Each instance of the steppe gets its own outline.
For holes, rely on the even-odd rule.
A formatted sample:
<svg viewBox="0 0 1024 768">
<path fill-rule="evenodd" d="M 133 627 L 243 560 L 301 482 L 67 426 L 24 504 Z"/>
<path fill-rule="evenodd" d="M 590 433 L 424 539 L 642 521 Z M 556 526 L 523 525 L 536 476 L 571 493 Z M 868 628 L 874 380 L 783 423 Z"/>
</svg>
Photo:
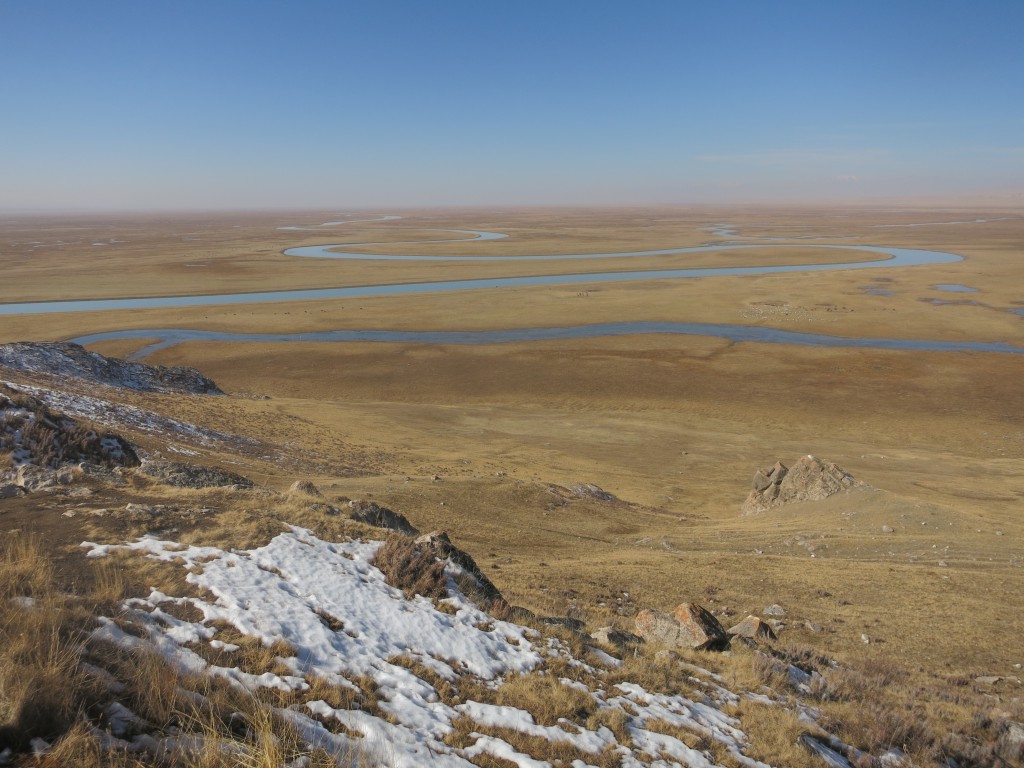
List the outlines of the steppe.
<svg viewBox="0 0 1024 768">
<path fill-rule="evenodd" d="M 1024 654 L 1024 355 L 825 348 L 730 342 L 712 336 L 640 335 L 624 337 L 468 346 L 391 343 L 183 343 L 149 355 L 148 364 L 193 366 L 218 383 L 230 398 L 124 394 L 126 402 L 278 447 L 273 456 L 226 454 L 213 445 L 194 460 L 226 466 L 279 491 L 299 478 L 310 479 L 330 497 L 367 498 L 400 512 L 421 530 L 444 529 L 473 556 L 510 601 L 538 612 L 630 627 L 631 610 L 697 602 L 737 618 L 777 602 L 789 611 L 785 639 L 870 666 L 895 663 L 926 681 L 1020 677 Z M 1024 208 L 962 205 L 710 208 L 331 211 L 91 215 L 7 215 L 0 219 L 0 303 L 84 298 L 185 295 L 561 273 L 879 259 L 857 245 L 885 245 L 956 252 L 963 261 L 929 266 L 553 286 L 503 287 L 453 293 L 185 308 L 0 316 L 0 342 L 61 340 L 121 329 L 185 328 L 274 333 L 342 329 L 467 330 L 559 326 L 633 320 L 739 324 L 851 337 L 1006 342 L 1024 347 Z M 871 488 L 748 517 L 739 513 L 755 469 L 806 454 L 833 460 Z M 718 242 L 764 244 L 753 250 L 573 261 L 414 262 L 301 259 L 282 255 L 285 248 L 324 243 L 363 243 L 360 252 L 463 255 L 560 254 L 665 249 Z M 504 240 L 407 244 L 451 237 L 449 229 L 506 232 Z M 126 356 L 146 346 L 146 340 L 114 340 L 90 346 L 104 355 Z M 618 500 L 561 497 L 557 487 L 597 484 Z M 142 448 L 166 452 L 166 440 L 142 435 Z M 852 251 L 788 246 L 843 245 Z M 64 555 L 77 558 L 76 542 L 66 542 Z M 972 292 L 943 291 L 948 284 L 968 286 Z M 402 219 L 362 222 L 389 213 Z"/>
</svg>

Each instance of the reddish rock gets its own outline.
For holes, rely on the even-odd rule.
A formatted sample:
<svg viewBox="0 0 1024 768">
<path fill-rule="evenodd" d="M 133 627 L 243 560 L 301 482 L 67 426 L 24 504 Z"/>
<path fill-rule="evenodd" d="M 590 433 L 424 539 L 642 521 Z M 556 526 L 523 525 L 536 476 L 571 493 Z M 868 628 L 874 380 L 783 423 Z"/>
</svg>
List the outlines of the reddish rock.
<svg viewBox="0 0 1024 768">
<path fill-rule="evenodd" d="M 729 644 L 729 637 L 722 626 L 712 614 L 701 606 L 690 603 L 685 603 L 678 606 L 671 615 L 649 610 L 641 610 L 636 617 L 636 632 L 647 641 L 671 646 L 691 648 L 697 650 L 725 650 Z"/>
</svg>

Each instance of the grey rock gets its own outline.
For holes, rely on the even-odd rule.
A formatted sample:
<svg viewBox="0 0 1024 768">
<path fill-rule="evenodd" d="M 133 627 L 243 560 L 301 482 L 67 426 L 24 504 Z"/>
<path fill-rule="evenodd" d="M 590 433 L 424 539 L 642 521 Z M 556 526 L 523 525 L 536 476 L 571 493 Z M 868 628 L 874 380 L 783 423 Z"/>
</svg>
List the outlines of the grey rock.
<svg viewBox="0 0 1024 768">
<path fill-rule="evenodd" d="M 0 345 L 0 365 L 19 370 L 69 377 L 95 383 L 141 391 L 186 394 L 224 394 L 214 382 L 192 368 L 155 366 L 104 356 L 90 351 L 79 345 L 65 342 L 21 342 Z"/>
<path fill-rule="evenodd" d="M 993 686 L 1007 678 L 995 675 L 986 675 L 984 676 L 979 676 L 975 678 L 975 683 L 984 686 Z"/>
<path fill-rule="evenodd" d="M 349 502 L 349 506 L 353 511 L 351 515 L 352 519 L 372 526 L 394 530 L 409 536 L 416 536 L 420 533 L 404 516 L 374 502 L 365 500 L 353 500 Z"/>
<path fill-rule="evenodd" d="M 568 491 L 581 498 L 591 498 L 602 501 L 615 501 L 616 497 L 612 494 L 603 490 L 599 486 L 592 484 L 586 483 L 584 484 L 578 484 L 570 487 Z"/>
<path fill-rule="evenodd" d="M 27 492 L 31 492 L 51 488 L 57 484 L 56 474 L 54 471 L 32 464 L 24 464 L 17 468 L 14 479 L 15 483 L 20 486 Z"/>
<path fill-rule="evenodd" d="M 824 499 L 834 494 L 865 486 L 833 462 L 825 462 L 811 455 L 806 455 L 797 460 L 790 469 L 780 462 L 776 462 L 772 467 L 756 470 L 752 484 L 752 489 L 743 506 L 743 514 L 753 514 L 767 511 L 793 501 L 811 501 Z"/>
<path fill-rule="evenodd" d="M 779 616 L 783 616 L 787 613 L 780 605 L 776 604 L 772 604 L 763 610 L 763 614 L 766 616 L 770 616 L 775 617 Z"/>
<path fill-rule="evenodd" d="M 601 643 L 621 649 L 640 644 L 644 642 L 643 638 L 632 633 L 621 630 L 611 626 L 606 626 L 598 629 L 590 635 L 591 639 Z"/>
<path fill-rule="evenodd" d="M 569 617 L 540 617 L 540 623 L 550 626 L 558 626 L 563 627 L 575 633 L 582 633 L 585 627 L 585 623 L 583 621 Z"/>
<path fill-rule="evenodd" d="M 0 385 L 0 454 L 10 454 L 17 467 L 0 474 L 0 480 L 16 482 L 29 490 L 43 477 L 37 473 L 27 486 L 14 477 L 26 466 L 33 465 L 44 470 L 58 470 L 83 461 L 89 461 L 110 466 L 138 466 L 139 460 L 132 446 L 124 439 L 111 433 L 103 433 L 64 414 L 50 409 L 41 400 L 4 385 Z M 74 478 L 69 468 L 61 477 L 51 477 L 45 484 L 70 481 Z"/>
<path fill-rule="evenodd" d="M 999 745 L 1001 755 L 1008 761 L 1020 761 L 1024 756 L 1024 724 L 1016 722 L 1010 722 L 1000 738 Z"/>
<path fill-rule="evenodd" d="M 775 632 L 768 623 L 753 615 L 749 615 L 744 619 L 726 631 L 732 637 L 741 637 L 755 641 L 764 640 L 776 640 L 777 636 Z"/>
<path fill-rule="evenodd" d="M 194 465 L 181 462 L 165 461 L 147 461 L 140 469 L 141 473 L 168 485 L 185 488 L 199 488 L 232 486 L 239 488 L 253 488 L 253 482 L 238 474 L 220 468 Z"/>
<path fill-rule="evenodd" d="M 445 531 L 436 530 L 420 536 L 415 540 L 417 544 L 429 548 L 438 559 L 448 561 L 460 571 L 456 580 L 463 594 L 481 609 L 510 616 L 512 609 L 495 585 L 484 575 L 470 555 L 457 547 L 452 542 Z"/>
<path fill-rule="evenodd" d="M 0 484 L 0 499 L 14 498 L 21 495 L 24 491 L 21 486 L 13 483 Z"/>
<path fill-rule="evenodd" d="M 881 529 L 883 533 L 892 533 L 894 532 L 894 528 L 888 525 L 883 525 Z"/>
</svg>

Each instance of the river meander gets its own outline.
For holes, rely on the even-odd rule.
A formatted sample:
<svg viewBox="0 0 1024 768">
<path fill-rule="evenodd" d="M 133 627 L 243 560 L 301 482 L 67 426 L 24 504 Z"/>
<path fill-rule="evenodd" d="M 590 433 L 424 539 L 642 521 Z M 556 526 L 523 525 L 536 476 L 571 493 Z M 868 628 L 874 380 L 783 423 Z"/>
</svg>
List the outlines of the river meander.
<svg viewBox="0 0 1024 768">
<path fill-rule="evenodd" d="M 854 338 L 794 332 L 765 327 L 699 323 L 647 322 L 613 322 L 569 327 L 518 328 L 484 331 L 404 331 L 351 329 L 300 333 L 233 333 L 194 329 L 135 329 L 85 335 L 72 340 L 82 344 L 115 339 L 158 339 L 133 355 L 137 358 L 185 341 L 284 342 L 376 342 L 442 344 L 487 344 L 564 339 L 576 339 L 639 334 L 675 334 L 716 336 L 734 341 L 819 346 L 931 351 L 967 351 L 1024 354 L 1024 348 L 1000 342 L 940 341 L 880 338 Z M 886 258 L 873 260 L 824 263 L 553 274 L 257 292 L 31 302 L 0 304 L 0 315 L 205 306 L 419 294 L 526 286 L 584 284 L 647 280 L 682 279 L 862 269 L 881 269 L 951 263 L 963 260 L 959 255 L 940 251 L 883 246 L 811 245 L 790 243 L 787 247 L 866 251 Z M 380 254 L 338 249 L 374 246 L 504 239 L 505 234 L 476 230 L 442 230 L 469 238 L 383 243 L 339 243 L 289 248 L 283 252 L 287 257 L 395 261 L 446 261 L 463 262 L 591 260 L 596 259 L 642 257 L 768 248 L 768 243 L 730 243 L 654 250 L 601 253 L 484 256 Z M 282 229 L 311 231 L 318 228 L 290 227 Z M 355 222 L 327 222 L 323 227 Z"/>
</svg>

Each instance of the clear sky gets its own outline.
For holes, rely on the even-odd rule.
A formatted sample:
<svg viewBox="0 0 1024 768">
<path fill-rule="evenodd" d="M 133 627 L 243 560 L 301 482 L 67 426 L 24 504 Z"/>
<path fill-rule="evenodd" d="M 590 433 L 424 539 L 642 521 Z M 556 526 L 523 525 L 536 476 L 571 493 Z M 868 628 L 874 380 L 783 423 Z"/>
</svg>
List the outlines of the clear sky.
<svg viewBox="0 0 1024 768">
<path fill-rule="evenodd" d="M 497 1 L 145 0 L 0 0 L 0 208 L 363 207 L 422 205 L 573 203 L 635 204 L 973 194 L 1024 190 L 1024 0 L 834 0 Z"/>
</svg>

